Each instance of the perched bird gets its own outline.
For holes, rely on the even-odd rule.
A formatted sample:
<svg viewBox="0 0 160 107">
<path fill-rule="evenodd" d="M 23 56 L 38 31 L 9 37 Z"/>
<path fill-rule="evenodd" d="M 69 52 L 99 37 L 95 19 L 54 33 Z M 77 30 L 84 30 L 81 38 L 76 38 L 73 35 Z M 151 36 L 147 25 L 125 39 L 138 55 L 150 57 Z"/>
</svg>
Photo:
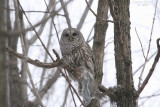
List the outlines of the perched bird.
<svg viewBox="0 0 160 107">
<path fill-rule="evenodd" d="M 82 96 L 86 106 L 87 105 L 90 103 L 90 102 L 92 98 L 96 97 L 96 94 L 99 93 L 98 87 L 95 81 L 94 80 L 94 62 L 93 53 L 89 45 L 86 43 L 82 34 L 78 29 L 74 28 L 68 28 L 64 30 L 61 36 L 60 43 L 60 47 L 62 54 L 62 60 L 67 64 L 74 68 L 78 68 L 80 70 L 81 74 L 80 79 L 75 78 L 77 81 L 78 79 L 79 87 L 79 91 L 81 96 Z"/>
</svg>

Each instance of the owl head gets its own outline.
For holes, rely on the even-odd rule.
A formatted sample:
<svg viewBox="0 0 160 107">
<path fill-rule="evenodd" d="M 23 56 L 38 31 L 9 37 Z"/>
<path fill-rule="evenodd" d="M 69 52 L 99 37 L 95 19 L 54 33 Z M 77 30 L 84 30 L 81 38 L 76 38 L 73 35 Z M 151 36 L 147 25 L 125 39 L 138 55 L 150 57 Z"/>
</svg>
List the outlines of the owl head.
<svg viewBox="0 0 160 107">
<path fill-rule="evenodd" d="M 84 38 L 82 34 L 79 30 L 75 28 L 70 28 L 72 29 L 68 28 L 66 29 L 62 32 L 61 39 L 63 42 L 83 42 L 84 40 Z"/>
</svg>

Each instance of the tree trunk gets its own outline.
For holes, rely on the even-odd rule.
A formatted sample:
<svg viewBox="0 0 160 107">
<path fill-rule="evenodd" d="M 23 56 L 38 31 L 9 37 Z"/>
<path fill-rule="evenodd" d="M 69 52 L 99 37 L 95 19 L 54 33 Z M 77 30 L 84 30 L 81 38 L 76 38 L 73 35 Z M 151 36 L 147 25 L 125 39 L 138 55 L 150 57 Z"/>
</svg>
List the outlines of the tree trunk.
<svg viewBox="0 0 160 107">
<path fill-rule="evenodd" d="M 104 51 L 105 43 L 106 31 L 108 27 L 108 25 L 107 21 L 105 21 L 101 19 L 105 19 L 107 20 L 108 18 L 108 4 L 107 0 L 99 0 L 98 4 L 97 15 L 99 17 L 96 17 L 95 30 L 94 38 L 93 47 L 93 53 L 95 60 L 95 78 L 98 84 L 101 84 L 103 73 L 103 67 Z M 97 99 L 93 99 L 89 105 L 86 107 L 100 107 L 100 103 Z"/>
<path fill-rule="evenodd" d="M 129 7 L 130 1 L 128 0 L 114 0 L 114 12 L 117 19 L 117 22 L 115 22 L 114 27 L 114 36 L 115 54 L 115 59 L 117 74 L 116 73 L 117 79 L 117 85 L 121 87 L 119 91 L 118 89 L 117 96 L 117 107 L 136 107 L 136 98 L 135 91 L 132 74 L 132 67 L 131 52 L 130 33 L 130 16 Z M 113 7 L 113 4 L 112 5 Z"/>
<path fill-rule="evenodd" d="M 0 107 L 8 107 L 9 105 L 9 101 L 7 100 L 9 96 L 7 93 L 8 93 L 8 78 L 7 73 L 8 75 L 8 54 L 6 52 L 6 47 L 8 42 L 7 35 L 5 35 L 5 32 L 7 32 L 6 19 L 7 21 L 6 15 L 6 11 L 4 9 L 5 6 L 6 8 L 7 0 L 0 0 Z"/>
<path fill-rule="evenodd" d="M 93 52 L 95 60 L 95 74 L 96 82 L 97 80 L 98 84 L 101 84 L 103 73 L 103 67 L 104 51 L 105 43 L 106 31 L 108 27 L 108 24 L 107 22 L 108 21 L 104 21 L 100 19 L 105 19 L 107 20 L 108 16 L 108 4 L 107 0 L 99 0 L 97 14 L 98 17 L 96 18 L 95 29 L 94 39 L 93 46 Z"/>
<path fill-rule="evenodd" d="M 21 81 L 19 70 L 17 66 L 18 65 L 17 58 L 15 56 L 11 55 L 9 55 L 9 78 L 10 94 L 9 92 L 10 96 L 10 99 L 7 100 L 10 100 L 11 107 L 22 107 L 23 103 L 24 103 L 22 97 L 23 99 L 22 95 L 21 86 Z M 15 51 L 17 50 L 18 36 L 11 35 L 13 36 L 9 36 L 8 43 L 9 47 L 15 50 Z M 14 15 L 16 16 L 15 20 L 16 18 L 14 25 L 14 30 L 18 30 L 17 28 L 18 26 L 17 21 L 18 17 L 17 19 L 17 14 Z M 7 23 L 7 26 L 11 26 L 11 23 Z M 7 29 L 10 30 L 12 29 Z M 16 10 L 15 14 L 16 12 L 17 12 Z M 27 99 L 26 100 L 27 102 Z"/>
</svg>

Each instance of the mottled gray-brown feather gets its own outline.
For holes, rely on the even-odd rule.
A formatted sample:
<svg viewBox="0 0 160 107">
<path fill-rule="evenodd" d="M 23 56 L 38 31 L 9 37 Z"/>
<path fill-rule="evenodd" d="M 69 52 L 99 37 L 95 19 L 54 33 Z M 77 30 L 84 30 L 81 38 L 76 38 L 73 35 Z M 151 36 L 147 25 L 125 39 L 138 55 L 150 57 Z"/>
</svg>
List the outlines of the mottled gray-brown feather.
<svg viewBox="0 0 160 107">
<path fill-rule="evenodd" d="M 79 69 L 81 73 L 81 77 L 78 82 L 79 83 L 80 93 L 82 96 L 84 100 L 86 105 L 90 102 L 93 97 L 99 92 L 98 89 L 96 82 L 94 80 L 94 66 L 93 53 L 89 45 L 86 43 L 82 34 L 80 31 L 74 28 L 70 29 L 68 28 L 64 30 L 61 36 L 60 42 L 60 46 L 62 54 L 62 58 L 65 63 L 70 65 L 70 66 L 75 68 L 79 68 Z"/>
</svg>

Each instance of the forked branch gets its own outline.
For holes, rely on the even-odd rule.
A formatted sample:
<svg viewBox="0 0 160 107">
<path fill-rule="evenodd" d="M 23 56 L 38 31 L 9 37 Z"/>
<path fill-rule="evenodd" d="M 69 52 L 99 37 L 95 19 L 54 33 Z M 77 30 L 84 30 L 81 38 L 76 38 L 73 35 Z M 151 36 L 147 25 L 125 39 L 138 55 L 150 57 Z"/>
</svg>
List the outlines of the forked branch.
<svg viewBox="0 0 160 107">
<path fill-rule="evenodd" d="M 147 76 L 141 86 L 138 90 L 138 95 L 140 95 L 140 94 L 143 90 L 147 84 L 149 80 L 152 75 L 155 68 L 159 60 L 160 56 L 160 38 L 158 38 L 157 41 L 157 47 L 158 51 L 155 57 L 154 61 L 150 70 Z"/>
<path fill-rule="evenodd" d="M 8 47 L 7 46 L 7 51 L 11 54 L 17 57 L 18 58 L 19 58 L 24 61 L 39 67 L 46 68 L 48 68 L 61 67 L 65 69 L 69 72 L 72 73 L 73 76 L 78 77 L 80 76 L 80 71 L 79 73 L 78 69 L 73 68 L 68 65 L 61 60 L 59 60 L 59 55 L 56 53 L 55 52 L 57 51 L 54 50 L 53 52 L 57 55 L 55 56 L 58 56 L 58 60 L 57 60 L 52 63 L 45 63 L 41 62 L 38 60 L 34 60 L 22 54 L 16 52 L 12 49 Z"/>
</svg>

